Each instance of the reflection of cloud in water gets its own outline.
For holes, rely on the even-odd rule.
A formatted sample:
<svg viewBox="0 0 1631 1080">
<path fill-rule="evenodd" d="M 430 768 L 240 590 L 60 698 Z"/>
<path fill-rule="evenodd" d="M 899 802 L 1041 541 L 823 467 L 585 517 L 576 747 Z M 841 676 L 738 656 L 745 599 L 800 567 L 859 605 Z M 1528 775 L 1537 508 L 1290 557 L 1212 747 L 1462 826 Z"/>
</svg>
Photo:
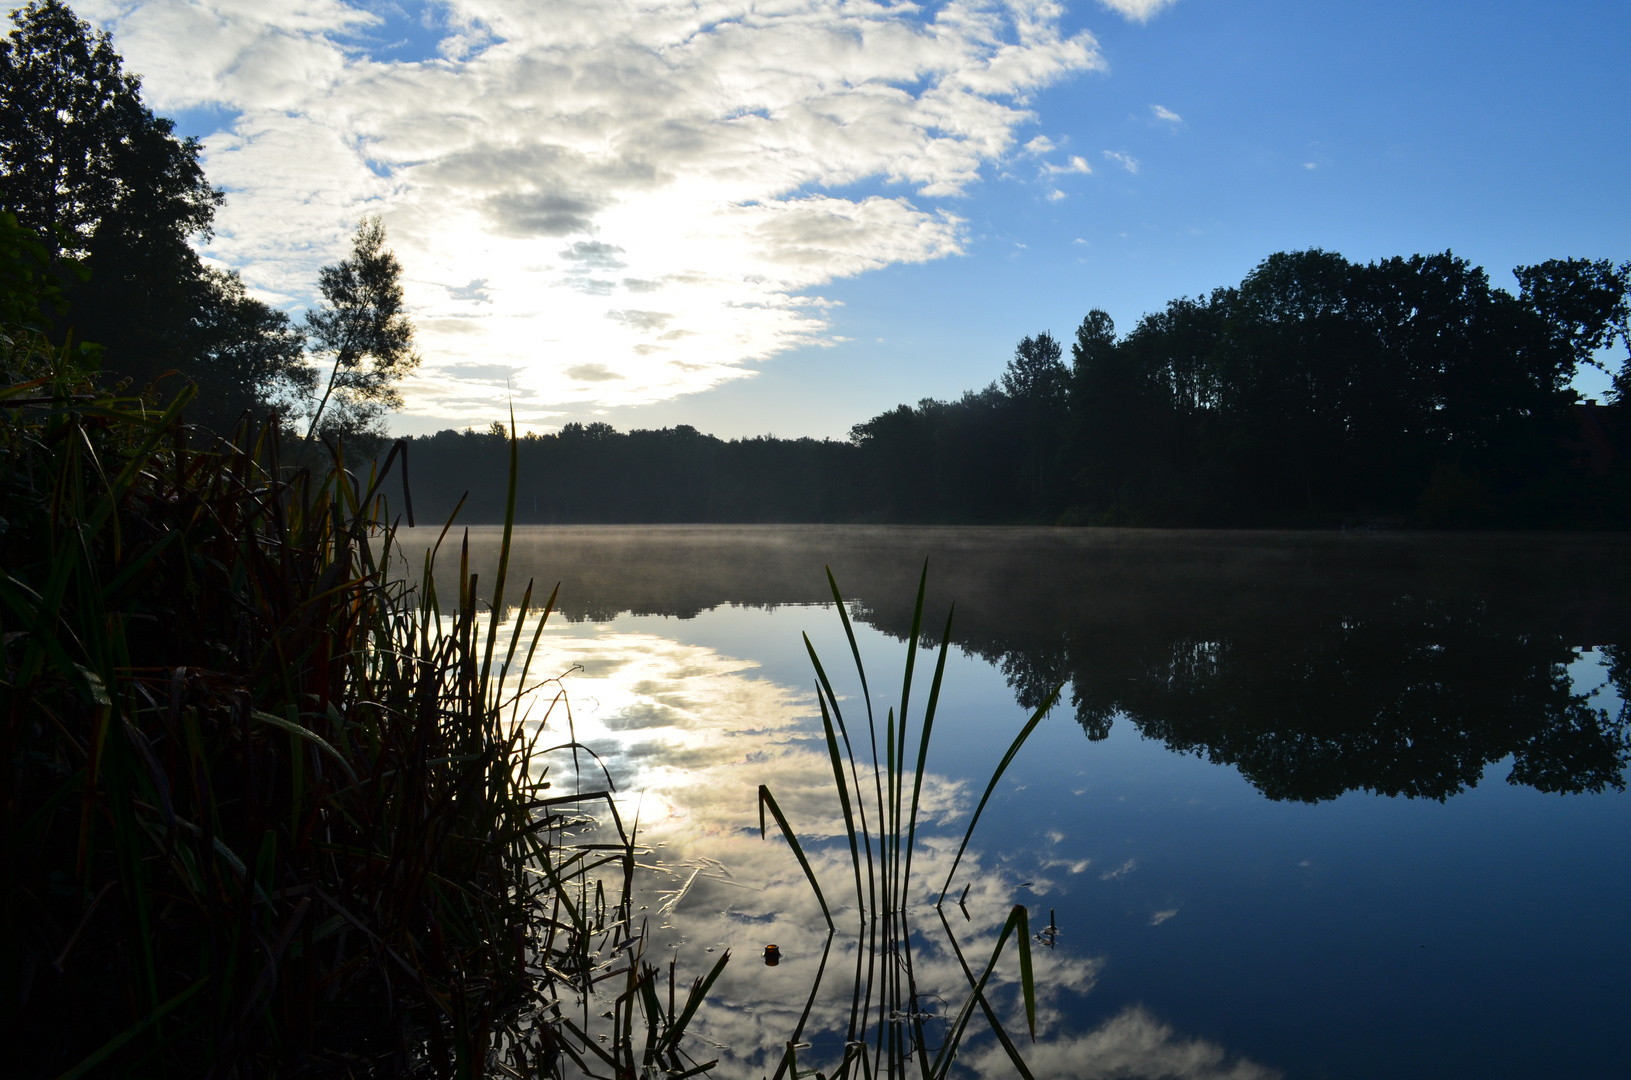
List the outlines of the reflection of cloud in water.
<svg viewBox="0 0 1631 1080">
<path fill-rule="evenodd" d="M 1026 1048 L 1024 1057 L 1038 1080 L 1277 1080 L 1282 1072 L 1242 1059 L 1231 1060 L 1224 1048 L 1202 1039 L 1186 1039 L 1139 1007 L 1128 1008 L 1092 1032 L 1078 1035 L 1063 1035 Z M 1013 1069 L 998 1046 L 981 1047 L 961 1060 L 978 1075 L 1003 1076 Z"/>
<path fill-rule="evenodd" d="M 1040 866 L 1045 869 L 1064 867 L 1071 876 L 1083 873 L 1091 864 L 1091 859 L 1086 858 L 1080 859 L 1063 859 L 1045 858 L 1040 861 Z"/>
<path fill-rule="evenodd" d="M 551 632 L 542 645 L 552 669 L 583 666 L 566 680 L 577 737 L 603 757 L 618 784 L 625 823 L 638 814 L 643 868 L 635 917 L 651 922 L 646 959 L 661 964 L 677 953 L 682 979 L 702 973 L 727 946 L 734 954 L 692 1030 L 718 1047 L 722 1076 L 771 1073 L 802 1012 L 827 935 L 820 908 L 785 842 L 758 837 L 757 786 L 768 783 L 805 846 L 840 928 L 805 1035 L 816 1046 L 800 1059 L 830 1070 L 842 1053 L 856 962 L 854 881 L 829 759 L 810 695 L 759 676 L 756 664 L 653 635 L 608 630 L 597 636 Z M 1221 1071 L 1222 1052 L 1202 1042 L 1183 1043 L 1144 1013 L 1126 1014 L 1088 1036 L 1072 1035 L 1067 1018 L 1095 983 L 1101 959 L 1041 948 L 1034 953 L 1040 1044 L 1025 1049 L 1026 1059 L 1044 1063 L 1036 1075 L 1157 1076 L 1247 1079 L 1268 1073 Z M 955 1012 L 968 987 L 931 904 L 961 839 L 945 828 L 966 815 L 969 799 L 963 782 L 926 774 L 923 821 L 939 828 L 920 836 L 913 866 L 914 971 L 931 1011 Z M 1028 893 L 1006 869 L 981 857 L 976 837 L 948 901 L 947 916 L 971 967 L 984 967 L 1011 906 L 1052 884 L 1038 877 Z M 1010 948 L 999 964 L 987 994 L 1013 1031 L 1023 1031 L 1015 956 Z M 1007 1076 L 1012 1066 L 976 1023 L 959 1061 L 982 1075 Z M 1123 1063 L 1141 1047 L 1168 1071 L 1081 1072 L 1082 1051 Z M 780 946 L 781 963 L 767 968 L 758 957 L 770 942 Z M 968 921 L 953 902 L 966 881 Z M 549 726 L 564 736 L 565 714 L 557 709 Z M 1053 861 L 1079 874 L 1087 862 Z M 1184 1072 L 1170 1071 L 1172 1063 L 1198 1063 Z"/>
<path fill-rule="evenodd" d="M 1129 859 L 1124 863 L 1115 869 L 1104 872 L 1100 876 L 1101 880 L 1109 881 L 1121 879 L 1136 869 L 1136 859 Z"/>
<path fill-rule="evenodd" d="M 607 728 L 612 731 L 623 731 L 653 728 L 682 728 L 690 726 L 689 718 L 680 710 L 655 702 L 624 709 L 619 715 L 607 718 L 605 722 Z"/>
<path fill-rule="evenodd" d="M 607 631 L 597 636 L 548 633 L 542 646 L 551 669 L 582 666 L 565 680 L 578 738 L 603 757 L 624 796 L 622 803 L 632 813 L 639 793 L 647 795 L 641 815 L 643 833 L 664 828 L 664 820 L 652 817 L 653 795 L 693 825 L 669 839 L 685 844 L 698 826 L 710 836 L 757 831 L 757 786 L 768 783 L 804 841 L 842 835 L 843 827 L 824 742 L 809 694 L 758 676 L 756 663 L 722 655 L 715 650 L 647 634 Z M 967 800 L 961 784 L 930 775 L 924 790 L 925 820 L 949 821 Z M 550 726 L 564 732 L 564 717 L 557 713 Z"/>
</svg>

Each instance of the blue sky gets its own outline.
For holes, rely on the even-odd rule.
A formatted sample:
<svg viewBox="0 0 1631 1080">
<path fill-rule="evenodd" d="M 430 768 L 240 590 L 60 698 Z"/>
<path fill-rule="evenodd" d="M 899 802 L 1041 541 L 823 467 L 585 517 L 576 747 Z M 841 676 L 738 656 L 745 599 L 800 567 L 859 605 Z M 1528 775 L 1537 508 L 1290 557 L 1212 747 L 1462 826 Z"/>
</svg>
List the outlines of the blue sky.
<svg viewBox="0 0 1631 1080">
<path fill-rule="evenodd" d="M 215 255 L 275 301 L 298 308 L 317 265 L 338 255 L 359 212 L 383 212 L 407 264 L 431 375 L 411 391 L 404 432 L 477 422 L 512 395 L 529 427 L 603 418 L 621 428 L 686 423 L 721 434 L 833 435 L 899 401 L 951 396 L 995 379 L 1020 336 L 1045 329 L 1066 338 L 1090 307 L 1105 307 L 1123 330 L 1170 298 L 1234 282 L 1271 251 L 1320 246 L 1359 260 L 1451 248 L 1509 285 L 1511 266 L 1557 256 L 1631 258 L 1626 176 L 1631 159 L 1631 96 L 1625 92 L 1631 5 L 1616 3 L 1227 2 L 1119 0 L 1144 21 L 1097 3 L 930 6 L 923 14 L 852 4 L 723 5 L 687 30 L 664 5 L 609 5 L 581 43 L 550 36 L 501 3 L 366 10 L 334 1 L 278 21 L 221 2 L 213 22 L 185 22 L 183 6 L 159 2 L 84 10 L 108 26 L 158 105 L 206 140 L 211 175 L 230 192 Z M 666 73 L 654 93 L 616 95 L 646 76 L 644 56 Z M 322 94 L 290 87 L 290 65 Z M 480 81 L 459 111 L 440 105 Z M 839 56 L 847 34 L 866 44 Z M 457 206 L 460 230 L 439 220 Z"/>
<path fill-rule="evenodd" d="M 1038 94 L 1034 129 L 1089 155 L 1095 168 L 1062 203 L 1049 203 L 1036 185 L 989 179 L 963 206 L 976 234 L 967 256 L 839 281 L 824 291 L 845 304 L 833 321 L 853 344 L 793 351 L 763 366 L 760 378 L 615 419 L 621 424 L 691 422 L 708 431 L 832 434 L 897 402 L 952 396 L 995 379 L 1020 336 L 1045 329 L 1066 338 L 1092 306 L 1109 311 L 1122 331 L 1166 300 L 1236 282 L 1265 256 L 1277 250 L 1322 247 L 1358 260 L 1449 249 L 1487 268 L 1496 283 L 1512 288 L 1511 267 L 1559 256 L 1631 259 L 1631 95 L 1626 88 L 1631 4 L 1265 2 L 1182 0 L 1142 25 L 1111 17 L 1095 5 L 1075 5 L 1068 20 L 1092 28 L 1111 67 Z M 1141 162 L 1137 176 L 1113 168 L 1097 154 L 1106 147 L 1130 153 Z M 1152 103 L 1179 114 L 1182 125 L 1154 121 Z M 733 417 L 762 410 L 769 418 L 757 425 Z M 1599 392 L 1607 379 L 1587 377 L 1587 392 Z"/>
</svg>

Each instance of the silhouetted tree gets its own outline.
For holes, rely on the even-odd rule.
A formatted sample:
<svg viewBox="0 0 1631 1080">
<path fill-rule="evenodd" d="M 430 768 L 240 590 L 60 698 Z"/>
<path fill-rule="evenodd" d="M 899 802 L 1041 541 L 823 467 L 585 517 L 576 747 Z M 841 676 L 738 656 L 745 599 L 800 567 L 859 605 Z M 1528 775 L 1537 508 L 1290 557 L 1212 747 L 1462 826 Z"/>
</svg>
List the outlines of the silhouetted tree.
<svg viewBox="0 0 1631 1080">
<path fill-rule="evenodd" d="M 385 412 L 402 404 L 397 382 L 420 365 L 420 356 L 412 349 L 414 329 L 404 310 L 400 262 L 385 245 L 385 227 L 378 217 L 369 217 L 360 222 L 349 257 L 321 269 L 318 282 L 325 301 L 321 309 L 307 314 L 308 331 L 319 355 L 328 362 L 329 371 L 321 396 L 312 408 L 307 435 L 324 429 L 324 415 L 334 403 L 326 429 L 342 434 L 378 433 Z"/>
<path fill-rule="evenodd" d="M 1573 357 L 1574 363 L 1604 367 L 1594 354 L 1611 345 L 1617 336 L 1629 352 L 1625 364 L 1631 366 L 1631 260 L 1617 266 L 1608 260 L 1556 259 L 1534 265 L 1517 267 L 1514 272 L 1521 285 L 1520 298 L 1538 314 Z M 1615 375 L 1616 394 L 1623 398 L 1631 384 L 1631 367 L 1623 367 Z"/>
<path fill-rule="evenodd" d="M 223 432 L 243 413 L 273 410 L 285 416 L 299 409 L 299 403 L 312 397 L 317 374 L 305 361 L 305 334 L 283 313 L 248 295 L 239 275 L 206 268 L 205 277 L 213 298 L 196 316 L 197 360 L 189 369 L 200 387 L 192 409 L 195 419 Z"/>
<path fill-rule="evenodd" d="M 1074 333 L 1069 369 L 1049 332 L 1023 338 L 996 382 L 951 401 L 928 399 L 890 409 L 852 427 L 848 444 L 802 440 L 718 440 L 687 427 L 620 433 L 603 423 L 567 424 L 558 435 L 523 439 L 521 521 L 902 521 L 958 523 L 1079 522 L 1167 525 L 1323 525 L 1380 519 L 1431 525 L 1631 523 L 1631 477 L 1623 464 L 1600 478 L 1573 469 L 1565 436 L 1576 430 L 1569 383 L 1578 364 L 1622 329 L 1625 268 L 1577 260 L 1520 269 L 1520 296 L 1493 287 L 1483 271 L 1449 252 L 1359 264 L 1327 251 L 1272 254 L 1235 286 L 1172 301 L 1119 338 L 1109 314 L 1093 309 Z M 416 484 L 433 484 L 447 510 L 477 475 L 503 476 L 506 458 L 499 435 L 445 432 L 414 444 Z M 500 484 L 472 490 L 466 513 L 488 522 L 501 516 Z M 1100 731 L 1109 715 L 1085 697 L 1077 705 Z"/>
<path fill-rule="evenodd" d="M 1171 303 L 1116 342 L 1107 316 L 1092 316 L 1079 332 L 1072 381 L 1071 453 L 1081 501 L 1090 519 L 1160 523 L 1307 524 L 1359 517 L 1429 517 L 1442 523 L 1546 518 L 1549 480 L 1565 467 L 1558 441 L 1570 428 L 1568 385 L 1578 363 L 1602 338 L 1620 295 L 1608 266 L 1584 265 L 1597 276 L 1590 310 L 1546 313 L 1534 292 L 1518 298 L 1491 286 L 1484 272 L 1449 253 L 1361 264 L 1318 250 L 1272 255 L 1237 287 Z M 1555 286 L 1570 270 L 1578 286 L 1582 264 L 1548 264 L 1550 277 L 1531 273 L 1530 280 Z M 1549 297 L 1575 295 L 1560 286 Z"/>
<path fill-rule="evenodd" d="M 1002 390 L 1015 400 L 1057 406 L 1064 405 L 1068 390 L 1068 372 L 1061 360 L 1062 348 L 1049 332 L 1045 331 L 1033 337 L 1027 336 L 1020 341 L 1001 378 Z"/>
<path fill-rule="evenodd" d="M 176 139 L 172 121 L 154 115 L 140 100 L 140 78 L 125 72 L 107 34 L 95 32 L 59 0 L 35 0 L 11 14 L 15 29 L 0 43 L 0 205 L 43 238 L 53 259 L 78 260 L 89 276 L 67 290 L 75 336 L 104 346 L 104 370 L 142 385 L 173 369 L 207 387 L 193 415 L 221 427 L 243 410 L 268 406 L 267 393 L 300 386 L 303 360 L 287 318 L 246 294 L 237 276 L 209 271 L 189 242 L 208 239 L 215 210 L 224 198 L 204 177 L 196 139 Z"/>
</svg>

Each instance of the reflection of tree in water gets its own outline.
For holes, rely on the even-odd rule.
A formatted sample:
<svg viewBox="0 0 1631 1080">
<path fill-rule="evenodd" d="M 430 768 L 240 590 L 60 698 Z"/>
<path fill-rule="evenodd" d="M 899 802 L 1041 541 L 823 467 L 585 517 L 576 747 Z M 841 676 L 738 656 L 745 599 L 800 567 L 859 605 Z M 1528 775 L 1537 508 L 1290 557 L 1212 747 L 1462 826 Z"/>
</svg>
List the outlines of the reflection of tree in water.
<svg viewBox="0 0 1631 1080">
<path fill-rule="evenodd" d="M 975 650 L 998 662 L 1022 705 L 1032 709 L 1053 686 L 1070 678 L 1077 718 L 1092 739 L 1105 738 L 1117 713 L 1169 748 L 1235 767 L 1269 798 L 1318 801 L 1355 789 L 1442 800 L 1476 784 L 1488 764 L 1512 755 L 1510 782 L 1558 793 L 1624 789 L 1624 771 L 1631 758 L 1631 709 L 1623 704 L 1614 718 L 1573 690 L 1567 668 L 1577 655 L 1560 634 L 1525 632 L 1491 622 L 1482 604 L 1424 601 L 1406 597 L 1361 618 L 1247 622 L 1216 640 L 1203 640 L 1169 625 L 1167 633 L 1066 635 L 1062 641 L 1030 648 L 986 644 Z M 1605 647 L 1609 679 L 1624 701 L 1631 701 L 1631 649 Z"/>
<path fill-rule="evenodd" d="M 1631 756 L 1631 714 L 1608 717 L 1572 692 L 1566 672 L 1576 644 L 1631 641 L 1631 541 L 1618 534 L 1355 535 L 1000 529 L 910 529 L 812 526 L 521 530 L 510 573 L 563 581 L 559 610 L 568 618 L 604 621 L 624 611 L 689 617 L 719 604 L 812 604 L 831 599 L 823 564 L 831 565 L 857 620 L 901 641 L 910 632 L 916 581 L 929 554 L 931 595 L 957 601 L 954 643 L 1001 668 L 1024 708 L 1034 709 L 1057 684 L 1071 682 L 1077 719 L 1092 738 L 1106 738 L 1118 712 L 1170 747 L 1233 765 L 1272 798 L 1319 800 L 1357 789 L 1443 799 L 1475 783 L 1489 763 L 1511 755 L 1511 781 L 1556 793 L 1619 788 Z M 483 583 L 495 579 L 498 530 L 474 532 L 469 569 Z M 1603 649 L 1604 668 L 1622 701 L 1631 700 L 1631 645 Z M 443 566 L 456 573 L 461 561 L 444 551 Z M 927 627 L 940 626 L 942 610 L 925 613 Z"/>
</svg>

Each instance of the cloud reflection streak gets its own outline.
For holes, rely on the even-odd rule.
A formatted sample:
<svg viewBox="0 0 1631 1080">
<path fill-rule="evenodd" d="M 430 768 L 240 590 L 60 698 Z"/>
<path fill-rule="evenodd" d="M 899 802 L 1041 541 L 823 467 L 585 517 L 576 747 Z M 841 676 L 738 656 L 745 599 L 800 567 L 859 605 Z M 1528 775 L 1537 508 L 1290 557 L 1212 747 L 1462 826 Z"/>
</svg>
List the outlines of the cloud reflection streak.
<svg viewBox="0 0 1631 1080">
<path fill-rule="evenodd" d="M 762 676 L 754 662 L 653 634 L 602 627 L 553 627 L 543 643 L 553 669 L 574 671 L 563 680 L 571 708 L 553 713 L 549 725 L 595 749 L 616 780 L 624 821 L 638 820 L 644 875 L 636 912 L 653 926 L 647 958 L 660 962 L 677 955 L 681 971 L 703 970 L 724 947 L 734 954 L 694 1029 L 723 1059 L 719 1075 L 761 1075 L 773 1070 L 804 1005 L 827 937 L 818 905 L 785 843 L 757 836 L 756 786 L 769 782 L 798 832 L 832 904 L 840 930 L 804 1036 L 815 1049 L 802 1055 L 831 1069 L 841 1055 L 851 1000 L 849 974 L 857 969 L 856 910 L 841 817 L 810 695 Z M 1040 948 L 1035 955 L 1040 1043 L 1026 1050 L 1038 1076 L 1171 1077 L 1200 1080 L 1266 1080 L 1279 1074 L 1230 1057 L 1213 1043 L 1183 1039 L 1144 1010 L 1128 1010 L 1091 1032 L 1073 1031 L 1071 1017 L 1096 984 L 1103 959 Z M 931 883 L 944 877 L 956 849 L 956 838 L 930 829 L 916 858 L 914 968 L 931 1012 L 954 1013 L 967 991 L 966 981 L 931 906 Z M 948 912 L 960 945 L 972 964 L 989 955 L 1020 883 L 974 850 L 964 857 L 968 920 Z M 925 785 L 925 821 L 944 830 L 968 812 L 968 787 L 959 779 L 930 774 Z M 962 1075 L 1007 1075 L 1011 1067 L 995 1042 L 976 1033 L 958 1059 Z M 995 972 L 989 996 L 1000 1013 L 1022 1031 L 1015 964 L 1010 956 Z M 771 967 L 755 960 L 770 943 L 779 945 L 780 961 Z"/>
</svg>

